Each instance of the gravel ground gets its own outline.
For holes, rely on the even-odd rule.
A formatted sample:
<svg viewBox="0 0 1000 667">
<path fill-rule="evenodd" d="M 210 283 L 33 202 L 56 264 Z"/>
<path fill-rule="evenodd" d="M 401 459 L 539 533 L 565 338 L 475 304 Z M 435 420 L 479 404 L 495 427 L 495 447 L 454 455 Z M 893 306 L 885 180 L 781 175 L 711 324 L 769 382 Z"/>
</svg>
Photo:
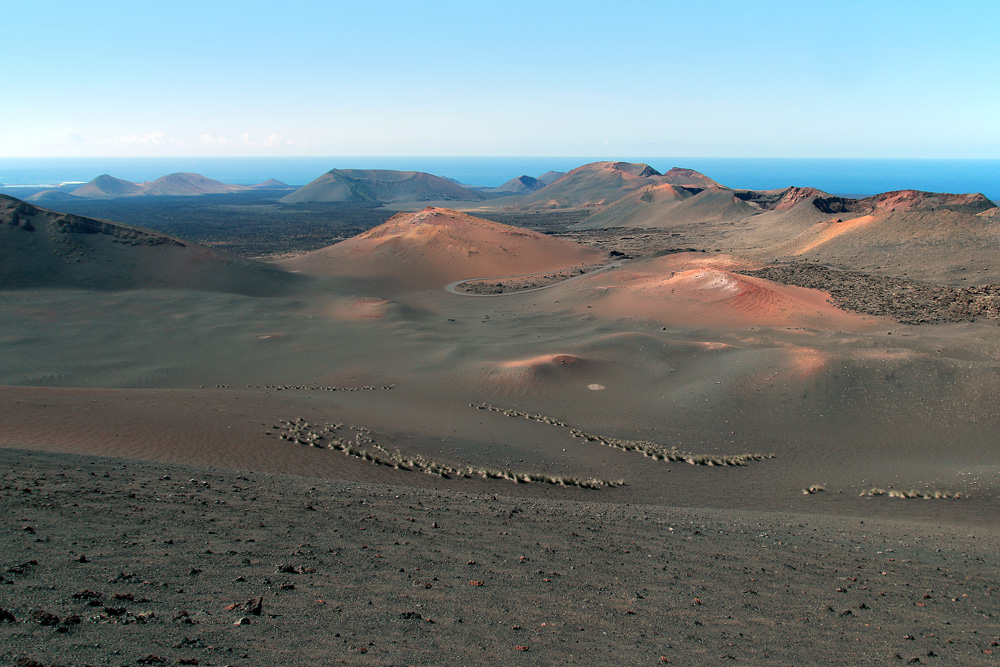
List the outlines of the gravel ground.
<svg viewBox="0 0 1000 667">
<path fill-rule="evenodd" d="M 995 530 L 799 515 L 687 510 L 637 505 L 591 504 L 413 489 L 123 460 L 0 449 L 0 507 L 6 517 L 0 535 L 0 665 L 491 665 L 794 664 L 859 665 L 911 664 L 996 665 L 1000 640 L 1000 559 Z"/>
</svg>

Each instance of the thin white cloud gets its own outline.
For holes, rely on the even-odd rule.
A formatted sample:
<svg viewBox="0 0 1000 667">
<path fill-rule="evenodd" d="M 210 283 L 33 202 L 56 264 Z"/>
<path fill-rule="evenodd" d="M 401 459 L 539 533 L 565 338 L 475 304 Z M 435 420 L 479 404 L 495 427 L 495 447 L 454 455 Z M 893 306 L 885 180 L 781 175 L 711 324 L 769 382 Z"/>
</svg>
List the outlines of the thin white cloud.
<svg viewBox="0 0 1000 667">
<path fill-rule="evenodd" d="M 199 136 L 198 143 L 204 145 L 211 146 L 226 145 L 229 143 L 229 139 L 224 136 L 216 136 L 206 133 Z"/>
<path fill-rule="evenodd" d="M 112 142 L 118 144 L 162 145 L 170 143 L 176 143 L 175 141 L 167 139 L 164 132 L 160 131 L 154 131 L 140 135 L 136 134 L 113 138 Z"/>
</svg>

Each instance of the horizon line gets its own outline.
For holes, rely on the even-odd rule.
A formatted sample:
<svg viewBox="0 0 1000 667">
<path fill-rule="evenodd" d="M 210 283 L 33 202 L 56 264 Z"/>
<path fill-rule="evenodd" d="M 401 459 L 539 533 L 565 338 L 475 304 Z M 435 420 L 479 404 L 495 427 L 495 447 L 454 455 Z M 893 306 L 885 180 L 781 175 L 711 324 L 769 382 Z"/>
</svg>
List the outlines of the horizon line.
<svg viewBox="0 0 1000 667">
<path fill-rule="evenodd" d="M 618 158 L 590 155 L 471 155 L 401 154 L 397 155 L 369 154 L 325 154 L 321 155 L 164 155 L 144 156 L 132 155 L 128 156 L 118 155 L 22 155 L 0 156 L 0 160 L 9 159 L 216 159 L 287 159 L 368 158 L 391 159 L 419 158 L 460 159 L 573 159 L 578 158 L 612 162 L 640 158 L 718 159 L 727 160 L 924 160 L 946 161 L 950 160 L 975 161 L 1000 161 L 1000 157 L 942 157 L 868 156 L 776 156 L 770 155 L 748 156 L 725 156 L 665 154 L 625 155 Z"/>
</svg>

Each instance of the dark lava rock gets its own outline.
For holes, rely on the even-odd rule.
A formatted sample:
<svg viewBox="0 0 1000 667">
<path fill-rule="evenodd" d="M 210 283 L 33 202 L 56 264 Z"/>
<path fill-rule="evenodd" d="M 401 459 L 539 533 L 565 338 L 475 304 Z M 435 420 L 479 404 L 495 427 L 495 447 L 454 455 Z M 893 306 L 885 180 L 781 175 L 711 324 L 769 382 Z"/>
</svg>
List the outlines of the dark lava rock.
<svg viewBox="0 0 1000 667">
<path fill-rule="evenodd" d="M 58 624 L 60 620 L 58 616 L 40 609 L 32 612 L 31 619 L 35 622 L 39 623 L 40 625 L 53 626 Z"/>
<path fill-rule="evenodd" d="M 241 610 L 247 613 L 260 616 L 262 612 L 263 597 L 258 597 L 247 601 L 247 602 L 242 605 Z"/>
<path fill-rule="evenodd" d="M 1000 285 L 971 286 L 965 288 L 930 284 L 907 279 L 867 274 L 861 272 L 800 263 L 794 263 L 751 271 L 738 271 L 744 275 L 758 277 L 784 284 L 828 291 L 835 305 L 841 309 L 873 315 L 890 317 L 904 324 L 930 324 L 972 322 L 979 318 L 1000 320 Z"/>
</svg>

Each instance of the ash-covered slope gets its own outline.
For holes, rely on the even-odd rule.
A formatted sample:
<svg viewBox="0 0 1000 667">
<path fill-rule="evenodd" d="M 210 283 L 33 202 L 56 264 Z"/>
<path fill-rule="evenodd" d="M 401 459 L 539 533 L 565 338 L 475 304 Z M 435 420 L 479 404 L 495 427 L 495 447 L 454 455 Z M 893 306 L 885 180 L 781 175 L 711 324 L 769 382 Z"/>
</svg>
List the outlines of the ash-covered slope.
<svg viewBox="0 0 1000 667">
<path fill-rule="evenodd" d="M 574 229 L 587 230 L 628 227 L 633 228 L 666 228 L 682 225 L 710 222 L 731 222 L 759 213 L 758 209 L 739 198 L 734 191 L 719 186 L 703 188 L 664 184 L 647 186 L 627 195 L 573 226 Z"/>
<path fill-rule="evenodd" d="M 746 220 L 747 224 L 734 231 L 727 241 L 741 251 L 760 257 L 815 260 L 882 274 L 913 277 L 933 282 L 980 284 L 1000 280 L 1000 234 L 998 208 L 982 194 L 931 193 L 912 190 L 893 191 L 861 199 L 835 197 L 810 188 L 790 188 L 786 190 L 757 193 L 740 193 L 741 198 L 761 209 L 760 214 Z"/>
<path fill-rule="evenodd" d="M 412 171 L 345 169 L 333 169 L 278 201 L 285 203 L 325 202 L 386 203 L 451 200 L 458 201 L 483 201 L 482 195 L 447 179 L 423 172 Z"/>
<path fill-rule="evenodd" d="M 505 225 L 444 208 L 428 207 L 418 212 L 397 214 L 380 226 L 344 241 L 304 255 L 278 262 L 283 267 L 308 273 L 369 278 L 396 288 L 408 289 L 439 288 L 453 281 L 470 278 L 531 274 L 597 264 L 607 259 L 607 255 L 593 248 L 521 228 Z"/>
<path fill-rule="evenodd" d="M 232 292 L 251 295 L 266 295 L 278 293 L 304 280 L 268 265 L 240 258 L 151 230 L 46 210 L 8 196 L 0 195 L 0 289 L 45 288 L 80 288 L 110 290 L 168 288 Z"/>
</svg>

